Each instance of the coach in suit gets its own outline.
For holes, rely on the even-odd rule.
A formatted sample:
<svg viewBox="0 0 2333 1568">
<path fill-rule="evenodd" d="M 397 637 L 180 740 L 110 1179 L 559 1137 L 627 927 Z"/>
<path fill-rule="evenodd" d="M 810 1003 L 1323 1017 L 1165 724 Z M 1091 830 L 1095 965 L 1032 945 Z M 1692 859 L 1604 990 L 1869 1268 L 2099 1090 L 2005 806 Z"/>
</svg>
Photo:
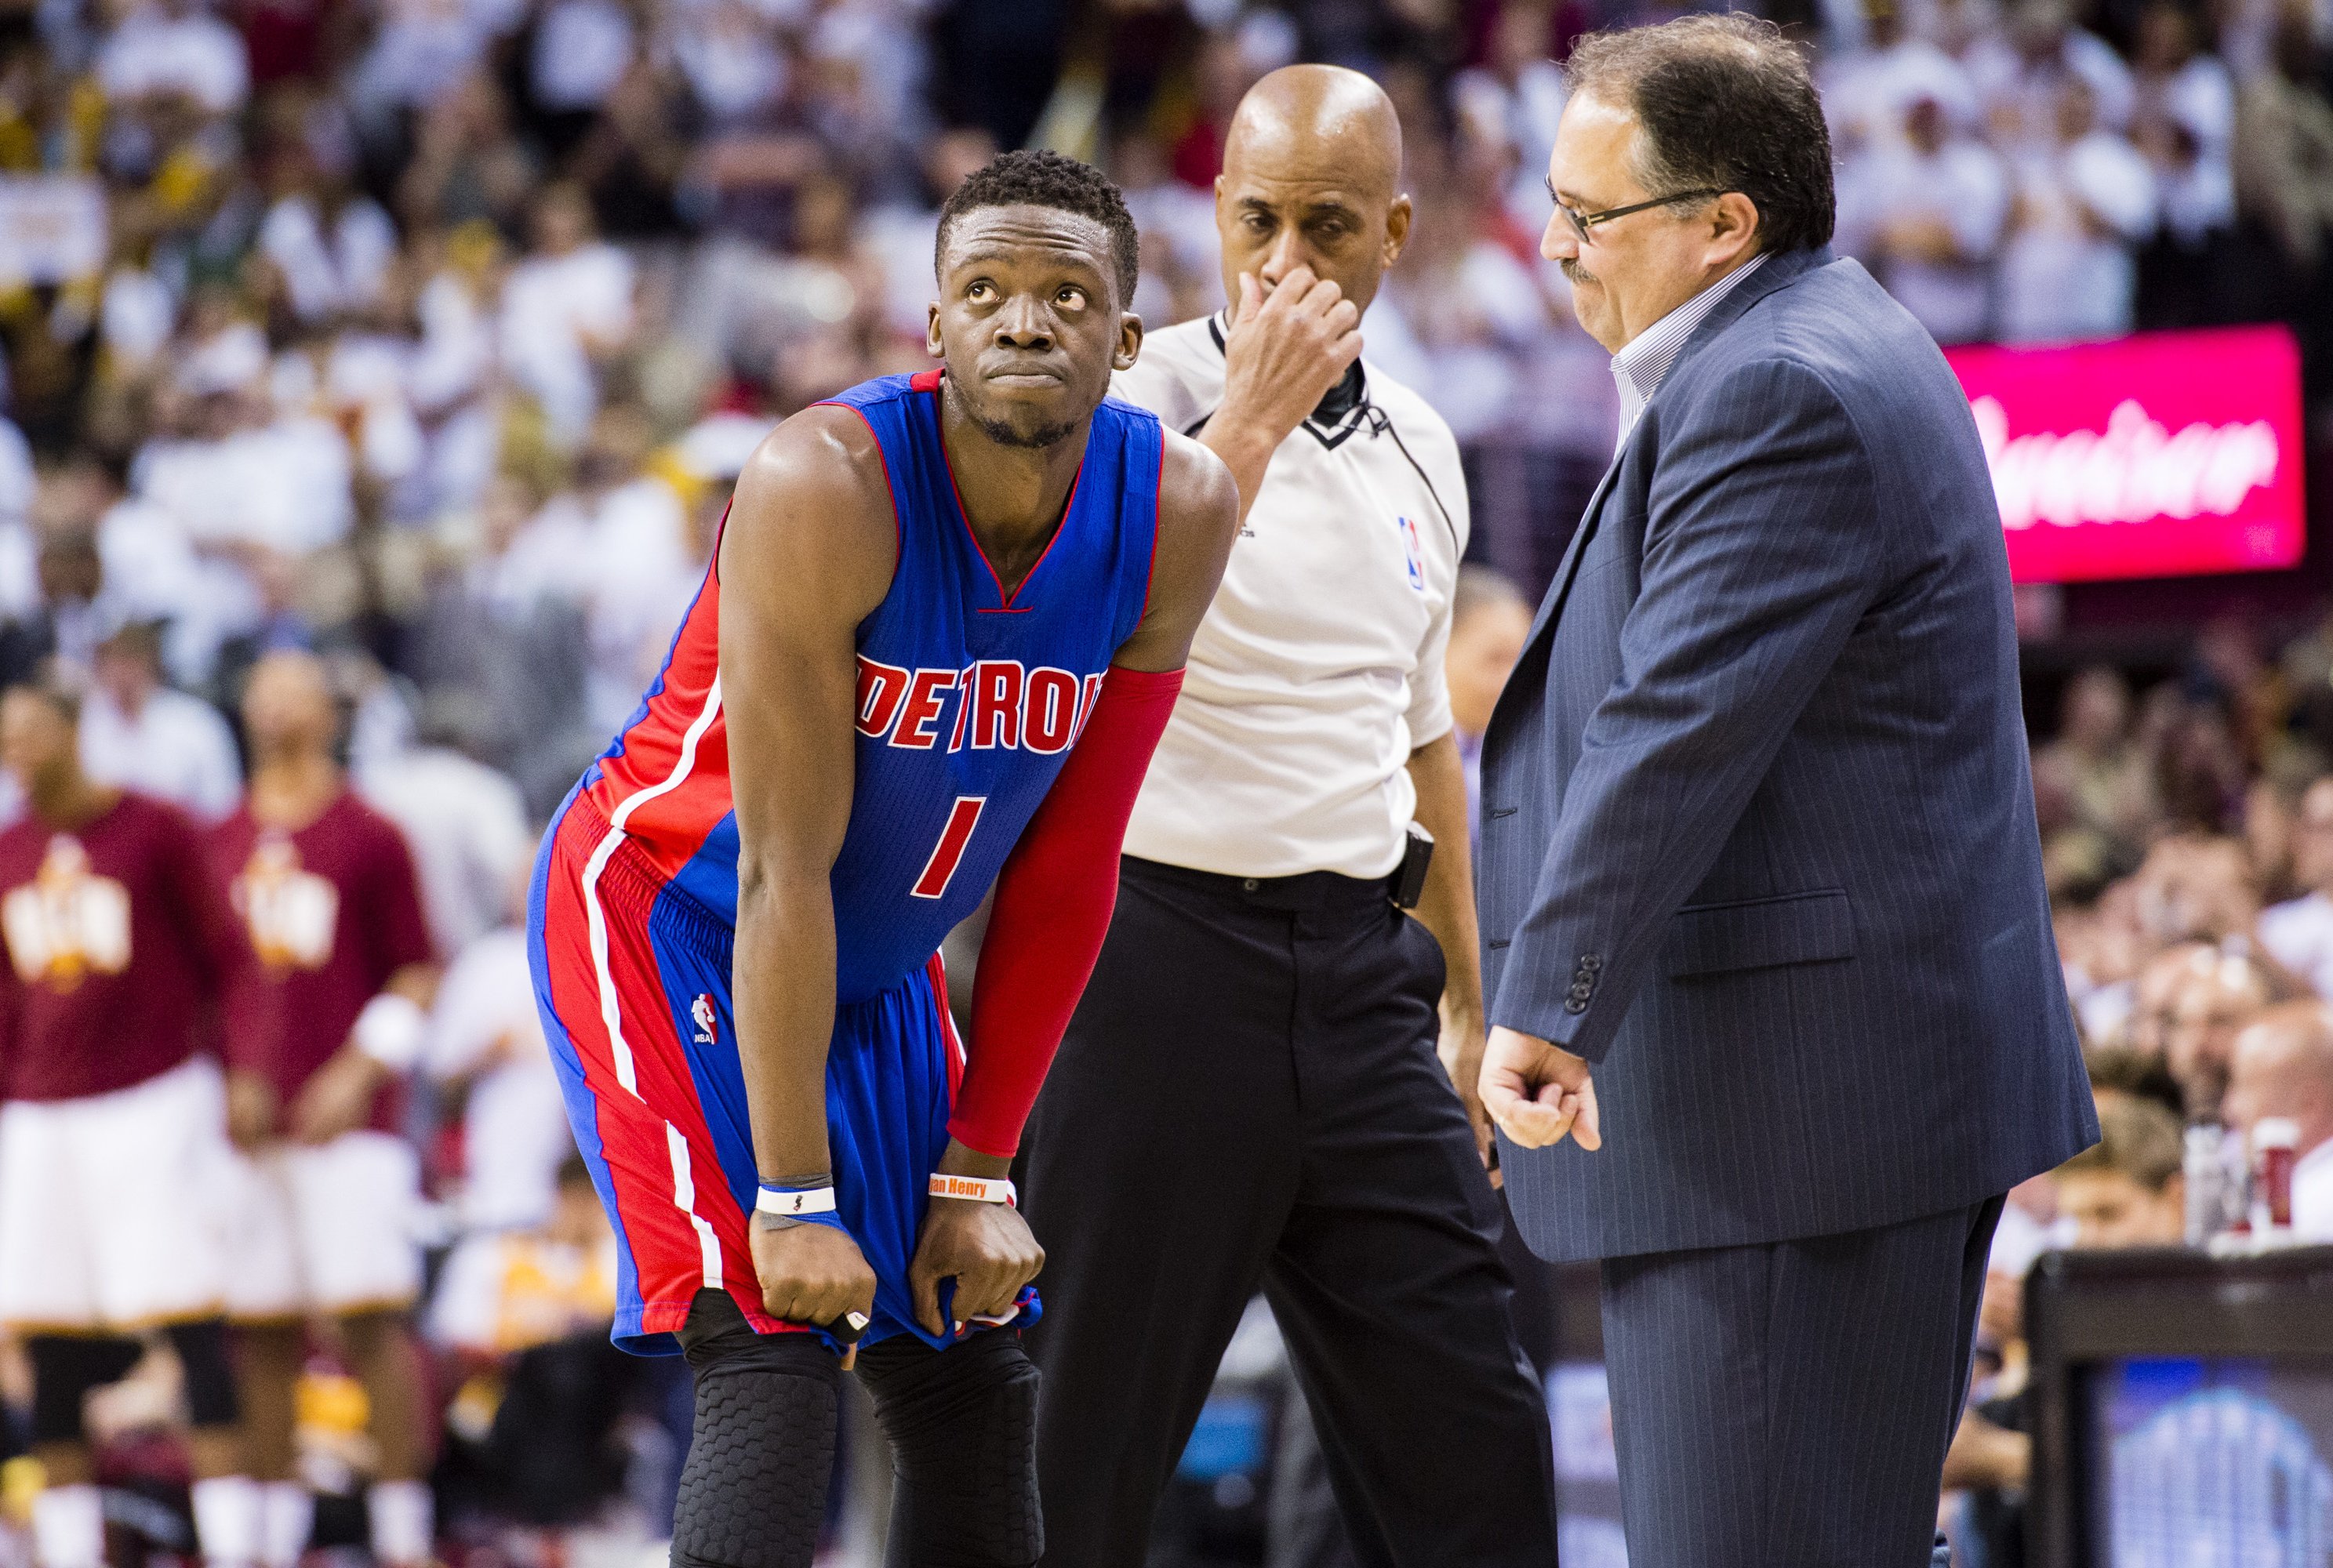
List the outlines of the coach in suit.
<svg viewBox="0 0 2333 1568">
<path fill-rule="evenodd" d="M 1598 1258 L 1629 1557 L 1656 1568 L 1910 1568 L 1930 1561 L 1941 1463 L 1960 1408 L 1986 1252 L 2005 1190 L 2092 1143 L 2097 1126 L 2052 945 L 2022 728 L 2007 560 L 1984 459 L 1966 402 L 1935 343 L 1855 263 L 1830 258 L 1833 197 L 1825 124 L 1803 62 L 1771 26 L 1737 16 L 1702 16 L 1582 42 L 1549 176 L 1558 206 L 1542 248 L 1570 275 L 1581 323 L 1612 352 L 1624 410 L 1621 445 L 1560 568 L 1484 742 L 1480 900 L 1493 1033 L 1481 1086 L 1503 1135 L 1508 1194 L 1527 1240 L 1548 1258 Z"/>
</svg>

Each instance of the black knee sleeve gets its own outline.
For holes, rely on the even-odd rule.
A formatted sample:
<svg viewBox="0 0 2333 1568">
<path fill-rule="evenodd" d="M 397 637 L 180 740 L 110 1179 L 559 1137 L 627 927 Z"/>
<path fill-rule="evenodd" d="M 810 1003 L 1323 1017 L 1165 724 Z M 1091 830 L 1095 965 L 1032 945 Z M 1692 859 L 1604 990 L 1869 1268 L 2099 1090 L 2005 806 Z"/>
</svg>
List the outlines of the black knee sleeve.
<svg viewBox="0 0 2333 1568">
<path fill-rule="evenodd" d="M 224 1320 L 215 1318 L 174 1324 L 166 1331 L 180 1363 L 190 1426 L 197 1428 L 233 1427 L 239 1422 L 241 1414 L 235 1379 L 227 1350 Z"/>
<path fill-rule="evenodd" d="M 674 1568 L 811 1568 L 822 1525 L 835 1453 L 840 1362 L 821 1341 L 806 1334 L 758 1334 L 726 1293 L 707 1291 L 698 1294 L 679 1339 L 696 1378 L 693 1439 L 679 1481 L 671 1558 Z"/>
<path fill-rule="evenodd" d="M 898 1479 L 888 1561 L 891 1568 L 1025 1568 L 1043 1554 L 1043 1534 L 1035 1463 L 1035 1423 L 1040 1377 L 1013 1332 L 987 1329 L 937 1353 L 907 1334 L 861 1351 L 859 1366 L 893 1451 Z"/>
<path fill-rule="evenodd" d="M 124 1377 L 144 1355 L 143 1346 L 137 1340 L 108 1335 L 67 1335 L 34 1334 L 24 1341 L 34 1380 L 29 1437 L 34 1444 L 83 1441 L 82 1408 L 88 1393 Z"/>
</svg>

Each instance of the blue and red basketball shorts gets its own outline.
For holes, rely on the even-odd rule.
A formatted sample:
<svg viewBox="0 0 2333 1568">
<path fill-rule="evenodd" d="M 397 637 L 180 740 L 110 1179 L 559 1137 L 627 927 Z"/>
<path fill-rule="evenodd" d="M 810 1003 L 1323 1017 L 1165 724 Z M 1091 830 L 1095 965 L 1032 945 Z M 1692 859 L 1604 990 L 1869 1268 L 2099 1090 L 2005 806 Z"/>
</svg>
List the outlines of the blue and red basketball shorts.
<svg viewBox="0 0 2333 1568">
<path fill-rule="evenodd" d="M 730 996 L 734 932 L 662 876 L 647 851 L 629 837 L 605 848 L 610 830 L 591 804 L 576 798 L 563 812 L 537 859 L 530 901 L 530 949 L 538 1003 L 576 1140 L 617 1233 L 619 1276 L 614 1343 L 638 1353 L 677 1353 L 676 1335 L 699 1290 L 724 1289 L 761 1333 L 802 1330 L 763 1311 L 747 1235 L 758 1184 Z M 964 1055 L 946 1007 L 945 978 L 937 954 L 882 992 L 838 1008 L 825 1076 L 829 1134 L 839 1217 L 878 1278 L 874 1316 L 861 1344 L 907 1332 L 945 1347 L 916 1324 L 908 1273 L 926 1208 L 928 1181 L 948 1143 L 947 1122 Z M 1032 1322 L 1041 1310 L 1033 1291 L 1024 1291 L 1017 1323 Z"/>
</svg>

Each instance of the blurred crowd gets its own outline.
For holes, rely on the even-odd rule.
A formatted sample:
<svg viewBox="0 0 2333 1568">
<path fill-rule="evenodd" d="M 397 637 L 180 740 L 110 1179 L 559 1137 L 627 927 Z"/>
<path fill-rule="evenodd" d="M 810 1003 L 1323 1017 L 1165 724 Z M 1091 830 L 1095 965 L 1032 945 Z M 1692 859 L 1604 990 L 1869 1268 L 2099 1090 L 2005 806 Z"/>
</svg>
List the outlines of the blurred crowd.
<svg viewBox="0 0 2333 1568">
<path fill-rule="evenodd" d="M 2319 261 L 2333 219 L 2333 115 L 2325 94 L 2326 15 L 2303 5 L 2183 5 L 2173 0 L 2077 8 L 2063 0 L 2014 0 L 1997 8 L 1960 0 L 1906 0 L 1867 14 L 1856 43 L 1828 57 L 1823 83 L 1838 149 L 1841 238 L 1942 341 L 2023 342 L 2107 336 L 2132 330 L 2283 318 L 2299 327 L 2313 359 L 2327 349 L 2327 280 Z"/>
<path fill-rule="evenodd" d="M 1605 356 L 1570 319 L 1563 278 L 1537 256 L 1566 47 L 1584 30 L 1668 14 L 1645 0 L 4 0 L 0 25 L 0 682 L 62 676 L 79 693 L 78 754 L 91 780 L 154 795 L 217 825 L 245 800 L 250 674 L 289 653 L 314 655 L 352 787 L 407 842 L 436 977 L 400 1132 L 421 1153 L 431 1286 L 420 1312 L 445 1549 L 551 1564 L 600 1523 L 652 1540 L 686 1433 L 686 1387 L 604 1353 L 611 1250 L 571 1143 L 526 980 L 519 898 L 537 827 L 636 703 L 705 568 L 732 480 L 775 421 L 869 375 L 921 368 L 937 203 L 997 149 L 1039 140 L 1098 160 L 1123 185 L 1143 235 L 1139 312 L 1156 327 L 1222 304 L 1210 189 L 1233 106 L 1262 73 L 1300 57 L 1353 63 L 1383 80 L 1401 110 L 1417 225 L 1367 322 L 1371 359 L 1431 399 L 1468 449 L 1480 515 L 1557 516 L 1609 455 L 1618 405 Z M 2058 339 L 2242 319 L 2292 321 L 2320 399 L 2333 373 L 2333 6 L 2325 0 L 1776 0 L 1817 51 L 1838 148 L 1841 239 L 1942 340 Z M 2020 1195 L 2002 1255 L 2005 1277 L 2047 1244 L 2181 1238 L 2187 1126 L 2295 1124 L 2297 1230 L 2333 1240 L 2333 620 L 2276 652 L 2213 627 L 2188 672 L 2138 693 L 2104 669 L 2076 679 L 2034 774 L 2068 975 L 2111 1114 L 2104 1153 Z M 368 1395 L 348 1345 L 325 1324 L 299 1362 L 302 1485 L 330 1499 L 360 1493 Z M 1528 620 L 1531 552 L 1500 551 L 1495 521 L 1483 536 L 1523 584 L 1473 577 L 1452 647 L 1454 706 L 1478 729 Z M 137 1447 L 172 1408 L 163 1345 L 89 1413 L 131 1478 L 170 1471 Z M 2008 1417 L 1969 1436 L 1963 1479 L 2007 1486 L 2021 1462 Z M 153 1551 L 183 1550 L 163 1513 L 114 1519 Z M 0 1484 L 0 1518 L 40 1482 L 20 1458 Z M 325 1508 L 315 1541 L 353 1545 L 362 1531 Z M 2013 1311 L 1988 1306 L 1997 1346 L 2013 1344 Z M 0 1391 L 21 1405 L 22 1367 L 0 1360 Z M 14 778 L 0 782 L 0 818 L 23 810 Z"/>
</svg>

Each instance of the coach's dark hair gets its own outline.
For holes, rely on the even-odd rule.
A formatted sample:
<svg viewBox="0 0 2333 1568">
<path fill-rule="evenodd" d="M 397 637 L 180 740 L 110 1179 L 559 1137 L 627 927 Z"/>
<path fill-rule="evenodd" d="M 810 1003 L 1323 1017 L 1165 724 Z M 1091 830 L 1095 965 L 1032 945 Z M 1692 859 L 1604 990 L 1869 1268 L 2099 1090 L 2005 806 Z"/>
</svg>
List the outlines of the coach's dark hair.
<svg viewBox="0 0 2333 1568">
<path fill-rule="evenodd" d="M 1093 219 L 1109 233 L 1120 307 L 1130 304 L 1138 278 L 1138 234 L 1118 188 L 1102 172 L 1085 163 L 1043 148 L 1004 152 L 966 179 L 942 206 L 935 245 L 935 274 L 939 272 L 953 226 L 963 215 L 983 208 L 1023 205 L 1045 206 Z"/>
<path fill-rule="evenodd" d="M 1835 201 L 1828 127 L 1805 59 L 1773 24 L 1739 14 L 1695 14 L 1654 26 L 1595 34 L 1581 40 L 1565 66 L 1571 90 L 1633 112 L 1639 124 L 1636 174 L 1649 194 L 1700 188 L 1741 192 L 1756 206 L 1762 250 L 1781 253 L 1823 245 L 1834 233 Z"/>
</svg>

